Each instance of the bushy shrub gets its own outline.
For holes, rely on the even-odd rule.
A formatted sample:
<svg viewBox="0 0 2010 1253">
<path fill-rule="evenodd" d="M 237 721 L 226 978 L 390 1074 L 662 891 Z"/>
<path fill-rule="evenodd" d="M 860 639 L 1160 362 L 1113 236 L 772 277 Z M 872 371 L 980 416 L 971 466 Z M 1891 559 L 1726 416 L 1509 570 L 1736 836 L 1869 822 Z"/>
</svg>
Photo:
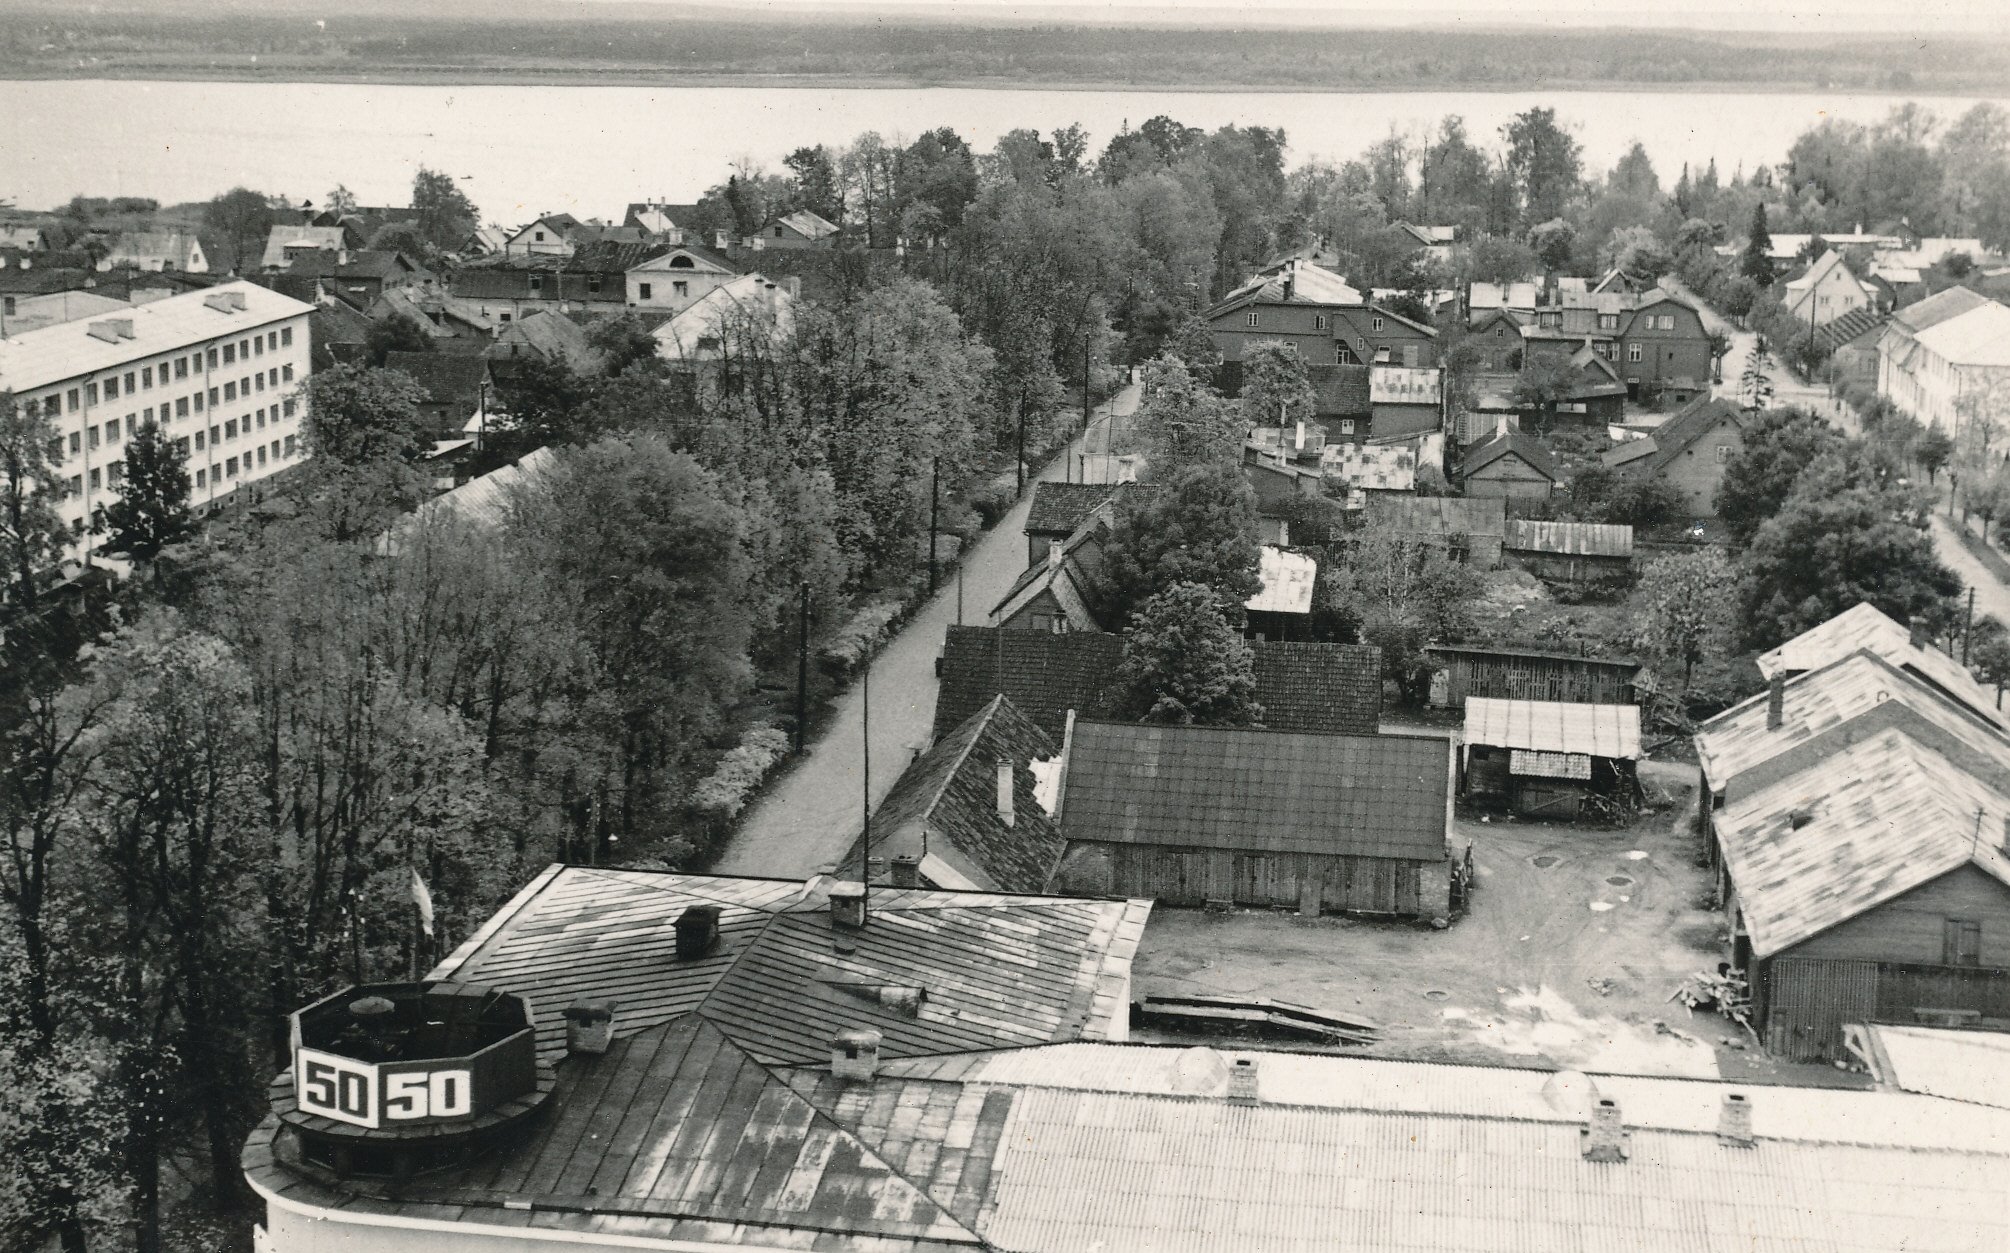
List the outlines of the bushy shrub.
<svg viewBox="0 0 2010 1253">
<path fill-rule="evenodd" d="M 984 527 L 988 528 L 994 525 L 1011 510 L 1017 499 L 1016 485 L 1012 476 L 1008 474 L 978 485 L 971 490 L 968 499 L 969 506 L 976 511 Z"/>
<path fill-rule="evenodd" d="M 789 753 L 790 740 L 786 733 L 776 728 L 763 726 L 748 730 L 737 745 L 723 756 L 712 774 L 698 783 L 691 794 L 690 805 L 706 816 L 727 819 L 737 816 L 773 767 Z"/>
<path fill-rule="evenodd" d="M 837 678 L 844 678 L 871 656 L 874 649 L 886 636 L 900 615 L 902 607 L 898 601 L 880 601 L 866 606 L 857 611 L 820 651 L 819 660 L 826 672 Z"/>
</svg>

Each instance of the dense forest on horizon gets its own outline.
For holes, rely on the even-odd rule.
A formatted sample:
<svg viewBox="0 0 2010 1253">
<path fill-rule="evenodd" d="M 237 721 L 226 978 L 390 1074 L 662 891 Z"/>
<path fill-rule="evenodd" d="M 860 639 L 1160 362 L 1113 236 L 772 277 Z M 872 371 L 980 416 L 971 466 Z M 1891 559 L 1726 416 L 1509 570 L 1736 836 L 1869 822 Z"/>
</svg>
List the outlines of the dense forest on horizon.
<svg viewBox="0 0 2010 1253">
<path fill-rule="evenodd" d="M 58 13 L 0 10 L 0 77 L 55 77 L 552 79 L 597 73 L 642 78 L 755 76 L 944 83 L 975 81 L 1338 90 L 1556 86 L 1734 84 L 1754 89 L 1824 89 L 1984 92 L 2010 88 L 2010 43 L 1999 39 L 1807 33 L 1393 29 L 1239 30 L 1079 25 L 963 25 L 839 16 L 770 22 L 703 17 L 524 20 L 330 13 L 320 22 L 298 13 Z"/>
</svg>

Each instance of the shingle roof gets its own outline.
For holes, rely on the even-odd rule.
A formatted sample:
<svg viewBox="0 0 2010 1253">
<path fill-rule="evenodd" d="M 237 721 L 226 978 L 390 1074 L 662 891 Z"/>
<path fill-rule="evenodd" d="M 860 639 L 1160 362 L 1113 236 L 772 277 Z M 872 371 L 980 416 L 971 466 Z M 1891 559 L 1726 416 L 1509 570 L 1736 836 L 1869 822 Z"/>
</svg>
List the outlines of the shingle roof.
<svg viewBox="0 0 2010 1253">
<path fill-rule="evenodd" d="M 1119 695 L 1113 685 L 1122 657 L 1122 636 L 1103 632 L 1057 634 L 973 626 L 950 626 L 942 655 L 933 735 L 940 739 L 1002 692 L 1058 746 L 1064 734 L 1068 709 L 1085 718 L 1110 716 Z M 1381 709 L 1381 654 L 1375 647 L 1311 642 L 1262 642 L 1251 643 L 1257 702 L 1264 706 L 1267 725 L 1277 730 L 1376 733 Z"/>
<path fill-rule="evenodd" d="M 1607 466 L 1639 466 L 1649 473 L 1658 473 L 1684 451 L 1715 429 L 1721 422 L 1728 421 L 1742 429 L 1744 417 L 1737 405 L 1727 399 L 1702 396 L 1682 408 L 1644 439 L 1652 444 L 1652 454 L 1635 453 L 1630 445 L 1644 441 L 1631 441 L 1602 455 Z M 1631 456 L 1615 457 L 1622 449 L 1631 452 Z"/>
<path fill-rule="evenodd" d="M 1639 706 L 1635 705 L 1612 705 L 1470 697 L 1466 701 L 1464 735 L 1465 743 L 1549 753 L 1568 753 L 1635 761 L 1641 754 Z"/>
<path fill-rule="evenodd" d="M 1528 521 L 1516 519 L 1508 521 L 1504 547 L 1509 550 L 1555 554 L 1629 558 L 1633 555 L 1633 527 L 1625 525 L 1554 521 Z"/>
<path fill-rule="evenodd" d="M 1061 815 L 1064 834 L 1072 841 L 1429 860 L 1446 857 L 1449 742 L 1437 737 L 1350 736 L 1217 727 L 1141 725 L 1077 720 L 1065 768 Z"/>
<path fill-rule="evenodd" d="M 1141 486 L 1134 484 L 1096 484 L 1043 481 L 1036 483 L 1024 529 L 1028 535 L 1058 535 L 1071 536 L 1106 502 L 1111 500 L 1124 488 Z"/>
<path fill-rule="evenodd" d="M 2010 797 L 1961 769 L 1895 727 L 1839 751 L 1815 766 L 1742 798 L 1731 797 L 1714 822 L 1756 956 L 1770 957 L 1971 862 L 1998 880 L 2010 885 L 2010 860 L 1998 840 L 2010 815 Z"/>
<path fill-rule="evenodd" d="M 1402 532 L 1444 535 L 1468 534 L 1500 537 L 1505 534 L 1505 504 L 1502 500 L 1481 498 L 1388 496 L 1371 498 L 1367 504 L 1371 525 Z"/>
<path fill-rule="evenodd" d="M 1508 455 L 1514 455 L 1553 483 L 1559 480 L 1560 473 L 1547 450 L 1533 438 L 1515 429 L 1501 433 L 1467 454 L 1461 466 L 1461 474 L 1469 476 Z"/>
<path fill-rule="evenodd" d="M 1370 367 L 1366 365 L 1330 364 L 1313 364 L 1307 367 L 1315 398 L 1315 417 L 1367 417 L 1372 411 L 1372 388 Z"/>
<path fill-rule="evenodd" d="M 825 1062 L 832 1032 L 846 1027 L 879 1029 L 887 1057 L 1104 1037 L 1123 1022 L 1131 958 L 1150 906 L 1145 902 L 873 888 L 867 927 L 846 932 L 852 950 L 837 951 L 826 891 L 790 881 L 553 866 L 431 976 L 502 987 L 559 1008 L 584 995 L 618 1002 L 623 1036 L 663 1025 L 689 1012 L 701 1015 L 761 1062 Z M 718 944 L 710 956 L 681 962 L 675 958 L 674 922 L 694 904 L 720 907 Z M 918 1015 L 858 994 L 860 987 L 923 986 L 927 1001 Z M 564 1020 L 555 1013 L 538 1014 L 539 1054 L 553 1057 L 564 1048 Z"/>
<path fill-rule="evenodd" d="M 1694 741 L 1700 764 L 1713 789 L 1722 792 L 1747 772 L 1799 749 L 1802 756 L 1895 724 L 1963 769 L 2010 792 L 2010 739 L 2000 730 L 1947 699 L 1921 679 L 1870 649 L 1864 649 L 1784 681 L 1781 726 L 1769 728 L 1770 693 L 1760 694 L 1700 724 Z"/>
<path fill-rule="evenodd" d="M 486 377 L 488 364 L 484 357 L 457 353 L 394 351 L 387 354 L 384 368 L 402 371 L 419 383 L 429 403 L 442 404 L 472 403 L 478 398 L 480 385 Z"/>
<path fill-rule="evenodd" d="M 1769 679 L 1774 673 L 1813 670 L 1854 652 L 1867 648 L 1926 679 L 1951 698 L 1994 725 L 2006 725 L 2003 715 L 1995 709 L 1993 700 L 1959 662 L 1930 645 L 1913 645 L 1909 630 L 1864 601 L 1756 658 L 1761 675 Z"/>
<path fill-rule="evenodd" d="M 937 886 L 1034 893 L 1044 891 L 1065 847 L 1058 828 L 1036 802 L 1030 762 L 1055 757 L 1060 749 L 1001 694 L 940 740 L 906 769 L 873 816 L 872 858 L 887 859 L 902 855 L 939 860 L 961 881 Z M 1003 758 L 1015 762 L 1014 821 L 1008 826 L 997 811 L 997 763 Z M 923 873 L 934 883 L 931 867 L 924 862 Z"/>
</svg>

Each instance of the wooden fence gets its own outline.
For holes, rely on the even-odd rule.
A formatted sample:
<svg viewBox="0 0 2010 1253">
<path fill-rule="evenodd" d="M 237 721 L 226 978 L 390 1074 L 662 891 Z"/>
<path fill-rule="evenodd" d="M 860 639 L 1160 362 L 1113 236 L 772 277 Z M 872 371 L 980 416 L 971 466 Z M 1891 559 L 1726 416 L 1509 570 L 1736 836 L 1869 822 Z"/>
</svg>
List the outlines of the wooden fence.
<svg viewBox="0 0 2010 1253">
<path fill-rule="evenodd" d="M 1847 1023 L 1920 1024 L 1920 1010 L 1970 1011 L 1985 1019 L 2010 1019 L 2010 970 L 1844 960 L 1790 958 L 1771 961 L 1765 969 L 1764 1041 L 1768 1052 L 1793 1061 L 1845 1061 L 1842 1026 Z"/>
</svg>

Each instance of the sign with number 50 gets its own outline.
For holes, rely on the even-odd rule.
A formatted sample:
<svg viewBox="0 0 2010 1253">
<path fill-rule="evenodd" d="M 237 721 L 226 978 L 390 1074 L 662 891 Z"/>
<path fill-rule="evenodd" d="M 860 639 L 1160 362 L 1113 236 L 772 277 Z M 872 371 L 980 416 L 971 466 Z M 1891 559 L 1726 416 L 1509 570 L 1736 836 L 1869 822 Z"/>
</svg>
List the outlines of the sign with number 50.
<svg viewBox="0 0 2010 1253">
<path fill-rule="evenodd" d="M 393 1121 L 466 1116 L 472 1109 L 472 1074 L 467 1069 L 450 1069 L 429 1072 L 386 1074 L 384 1080 L 383 1116 Z"/>
<path fill-rule="evenodd" d="M 300 1110 L 373 1130 L 386 1121 L 402 1122 L 465 1117 L 473 1111 L 473 1077 L 471 1069 L 396 1069 L 301 1047 L 296 1054 L 296 1093 Z"/>
</svg>

